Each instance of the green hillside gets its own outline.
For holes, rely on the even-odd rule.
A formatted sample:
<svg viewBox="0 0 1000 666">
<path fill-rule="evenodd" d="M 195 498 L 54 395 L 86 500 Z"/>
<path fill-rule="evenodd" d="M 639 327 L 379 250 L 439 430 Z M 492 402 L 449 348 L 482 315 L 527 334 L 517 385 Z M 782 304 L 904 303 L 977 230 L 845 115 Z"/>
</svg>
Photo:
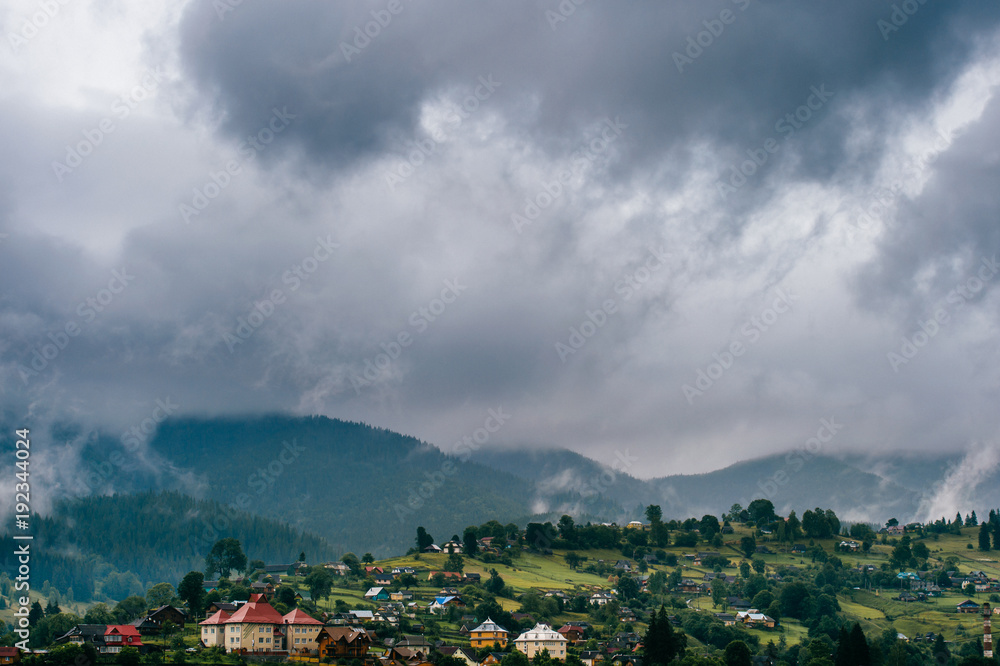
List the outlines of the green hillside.
<svg viewBox="0 0 1000 666">
<path fill-rule="evenodd" d="M 1000 601 L 996 589 L 974 594 L 942 581 L 942 595 L 909 602 L 898 599 L 912 584 L 896 575 L 902 569 L 932 583 L 981 571 L 993 581 L 1000 577 L 1000 550 L 980 550 L 979 526 L 929 525 L 901 536 L 875 535 L 862 525 L 839 525 L 831 512 L 802 511 L 801 531 L 779 540 L 778 534 L 799 528 L 793 519 L 764 518 L 760 527 L 735 521 L 723 526 L 714 518 L 663 521 L 643 529 L 580 523 L 565 518 L 556 525 L 531 524 L 519 530 L 494 520 L 466 530 L 455 523 L 443 532 L 494 538 L 494 544 L 516 534 L 508 548 L 467 556 L 408 553 L 373 562 L 388 571 L 395 567 L 414 567 L 414 579 L 393 581 L 391 591 L 407 585 L 416 603 L 399 629 L 374 624 L 384 637 L 411 631 L 418 623 L 427 637 L 467 646 L 460 626 L 490 616 L 516 633 L 540 621 L 554 625 L 584 622 L 591 624 L 588 637 L 607 647 L 622 631 L 644 635 L 652 613 L 663 606 L 687 636 L 689 652 L 717 657 L 734 640 L 744 641 L 754 654 L 769 652 L 789 663 L 803 663 L 800 651 L 831 656 L 844 630 L 860 625 L 879 664 L 893 651 L 899 663 L 928 664 L 935 656 L 925 634 L 941 635 L 946 650 L 957 657 L 975 655 L 981 630 L 980 615 L 957 613 L 961 601 Z M 56 517 L 38 523 L 39 544 L 52 554 L 54 542 L 69 544 L 62 554 L 80 563 L 90 561 L 100 593 L 130 566 L 174 566 L 162 579 L 175 584 L 181 570 L 201 568 L 201 559 L 184 559 L 183 547 L 200 547 L 199 532 L 210 514 L 225 508 L 168 493 L 86 499 L 60 505 Z M 255 517 L 233 513 L 232 532 L 212 536 L 237 536 L 250 559 L 287 562 L 303 549 L 312 563 L 329 559 L 331 550 L 320 540 Z M 375 580 L 357 563 L 353 574 L 334 578 L 329 594 L 308 588 L 305 575 L 282 577 L 282 584 L 303 593 L 303 605 L 313 613 L 377 608 L 363 596 Z M 430 616 L 426 608 L 448 583 L 434 572 L 456 571 L 456 557 L 463 572 L 480 574 L 479 582 L 453 582 L 466 606 Z M 727 626 L 715 613 L 732 612 L 738 597 L 777 621 L 774 627 Z M 840 546 L 845 537 L 830 531 L 849 527 L 866 546 L 855 551 Z M 107 539 L 108 524 L 137 525 L 133 536 Z M 604 606 L 591 606 L 591 594 L 612 590 L 617 597 Z M 78 596 L 63 606 L 79 615 L 86 611 Z M 10 598 L 9 583 L 0 575 L 0 595 Z M 413 533 L 401 528 L 397 535 L 405 541 Z M 0 619 L 9 620 L 10 609 L 0 610 Z M 193 631 L 184 638 L 192 646 L 196 640 Z M 897 633 L 907 636 L 908 642 L 897 642 Z M 517 621 L 511 613 L 529 613 Z M 943 657 L 938 663 L 960 663 Z"/>
<path fill-rule="evenodd" d="M 463 557 L 464 572 L 479 573 L 486 582 L 494 571 L 503 581 L 503 593 L 495 597 L 481 584 L 458 584 L 467 608 L 436 617 L 417 615 L 431 634 L 461 645 L 467 640 L 458 633 L 464 615 L 501 617 L 515 632 L 530 627 L 531 618 L 518 623 L 505 614 L 528 611 L 534 619 L 556 625 L 585 621 L 594 626 L 593 637 L 604 641 L 623 631 L 645 632 L 650 613 L 664 604 L 687 634 L 692 652 L 717 655 L 732 640 L 745 640 L 756 654 L 770 648 L 797 656 L 798 646 L 831 649 L 837 642 L 840 628 L 859 624 L 875 650 L 890 651 L 899 632 L 909 639 L 904 648 L 913 663 L 930 663 L 932 645 L 918 640 L 928 633 L 943 634 L 947 648 L 953 655 L 974 654 L 982 623 L 978 615 L 957 613 L 956 605 L 971 596 L 949 587 L 941 597 L 908 603 L 896 599 L 909 583 L 899 581 L 890 560 L 901 538 L 878 539 L 868 552 L 839 552 L 843 536 L 795 540 L 807 548 L 807 553 L 792 553 L 790 542 L 778 543 L 757 529 L 737 523 L 733 533 L 724 536 L 721 545 L 702 542 L 683 547 L 673 543 L 684 530 L 671 528 L 671 544 L 661 548 L 638 545 L 649 532 L 617 529 L 619 548 L 567 548 L 563 537 L 555 537 L 551 554 L 536 550 L 521 541 L 502 562 L 491 556 Z M 930 557 L 917 559 L 915 569 L 922 578 L 933 578 L 941 567 L 954 567 L 960 575 L 979 570 L 994 578 L 1000 577 L 997 551 L 968 550 L 968 543 L 975 544 L 977 528 L 968 527 L 955 534 L 913 534 L 910 543 L 927 545 Z M 742 597 L 778 620 L 776 628 L 725 627 L 713 614 L 735 611 L 708 592 L 681 593 L 673 588 L 678 580 L 691 579 L 700 584 L 716 572 L 731 576 L 735 582 L 723 584 L 719 598 Z M 417 583 L 410 588 L 422 608 L 441 592 L 429 573 L 447 568 L 448 555 L 409 554 L 375 562 L 385 568 L 414 566 Z M 371 580 L 337 578 L 331 597 L 319 600 L 318 609 L 376 608 L 362 598 Z M 658 553 L 661 562 L 648 565 L 645 571 L 619 572 L 612 566 L 623 559 L 637 570 L 642 554 Z M 584 603 L 597 590 L 618 590 L 618 600 L 598 609 Z M 717 551 L 728 564 L 694 565 L 693 556 L 701 550 Z M 626 592 L 622 580 L 652 574 L 649 590 Z M 768 550 L 746 560 L 740 548 L 745 537 Z M 626 606 L 636 614 L 636 621 L 622 621 L 618 613 Z M 970 597 L 979 604 L 997 593 L 991 592 Z M 752 560 L 758 564 L 747 574 L 740 567 Z M 863 574 L 860 565 L 873 565 L 876 571 Z M 565 594 L 565 601 L 545 596 L 553 592 Z M 582 561 L 573 568 L 568 563 L 573 557 Z"/>
<path fill-rule="evenodd" d="M 259 418 L 168 421 L 162 425 L 151 445 L 155 452 L 197 481 L 199 493 L 224 503 L 244 500 L 248 510 L 323 536 L 339 551 L 371 552 L 380 557 L 404 551 L 412 544 L 415 529 L 420 524 L 444 542 L 455 529 L 496 517 L 505 522 L 529 514 L 533 485 L 515 476 L 443 454 L 440 450 L 414 438 L 383 429 L 321 417 L 301 418 L 269 416 Z"/>
</svg>

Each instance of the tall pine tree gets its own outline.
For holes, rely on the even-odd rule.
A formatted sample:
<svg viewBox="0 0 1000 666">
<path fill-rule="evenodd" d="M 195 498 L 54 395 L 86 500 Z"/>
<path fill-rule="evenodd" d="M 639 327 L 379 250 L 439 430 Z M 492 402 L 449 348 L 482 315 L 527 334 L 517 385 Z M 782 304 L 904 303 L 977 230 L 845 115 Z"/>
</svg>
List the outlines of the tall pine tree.
<svg viewBox="0 0 1000 666">
<path fill-rule="evenodd" d="M 686 635 L 682 632 L 674 632 L 664 605 L 658 613 L 651 613 L 650 622 L 643 642 L 644 648 L 644 662 L 646 666 L 664 666 L 670 662 L 676 657 L 682 655 L 686 645 Z"/>
<path fill-rule="evenodd" d="M 860 666 L 869 666 L 872 662 L 868 643 L 864 633 L 859 623 L 855 623 L 851 631 L 850 637 L 851 651 L 855 660 L 854 663 Z"/>
<path fill-rule="evenodd" d="M 851 639 L 844 623 L 840 628 L 836 649 L 835 666 L 856 666 L 855 657 L 853 653 Z"/>
<path fill-rule="evenodd" d="M 989 551 L 991 547 L 991 538 L 990 540 L 991 532 L 990 525 L 984 522 L 980 527 L 978 538 L 979 548 L 982 551 Z"/>
<path fill-rule="evenodd" d="M 950 652 L 945 642 L 943 635 L 939 633 L 936 638 L 932 649 L 935 659 L 940 663 L 945 663 L 950 656 Z"/>
<path fill-rule="evenodd" d="M 40 603 L 36 600 L 31 606 L 29 611 L 28 618 L 29 624 L 34 627 L 44 616 L 44 611 Z"/>
<path fill-rule="evenodd" d="M 661 645 L 660 634 L 656 611 L 652 611 L 648 626 L 643 642 L 644 650 L 644 659 L 647 664 L 662 663 L 657 661 L 658 658 L 662 658 L 663 649 Z"/>
</svg>

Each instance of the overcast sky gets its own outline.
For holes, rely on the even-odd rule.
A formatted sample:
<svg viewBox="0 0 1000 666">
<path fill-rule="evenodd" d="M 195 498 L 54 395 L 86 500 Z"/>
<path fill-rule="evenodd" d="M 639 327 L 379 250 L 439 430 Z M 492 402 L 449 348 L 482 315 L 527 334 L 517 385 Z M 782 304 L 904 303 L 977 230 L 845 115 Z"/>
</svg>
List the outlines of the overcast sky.
<svg viewBox="0 0 1000 666">
<path fill-rule="evenodd" d="M 566 446 L 610 465 L 620 450 L 641 460 L 629 470 L 639 477 L 702 471 L 805 444 L 828 419 L 839 425 L 826 452 L 980 450 L 997 442 L 1000 352 L 997 342 L 1000 236 L 1000 4 L 976 1 L 675 0 L 656 3 L 325 1 L 141 3 L 114 0 L 10 0 L 0 5 L 4 44 L 0 46 L 0 370 L 6 419 L 37 427 L 64 417 L 116 433 L 157 413 L 157 399 L 177 415 L 282 411 L 358 420 L 413 435 L 445 448 L 487 424 L 490 408 L 506 415 L 487 445 Z"/>
</svg>

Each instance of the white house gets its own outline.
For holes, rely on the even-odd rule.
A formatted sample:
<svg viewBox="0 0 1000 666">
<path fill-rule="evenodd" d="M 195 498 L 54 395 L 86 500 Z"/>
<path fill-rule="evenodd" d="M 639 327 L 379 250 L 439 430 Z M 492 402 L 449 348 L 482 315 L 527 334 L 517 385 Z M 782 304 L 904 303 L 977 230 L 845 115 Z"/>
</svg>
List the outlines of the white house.
<svg viewBox="0 0 1000 666">
<path fill-rule="evenodd" d="M 548 625 L 540 623 L 522 634 L 514 641 L 515 648 L 525 654 L 530 660 L 547 648 L 550 657 L 562 660 L 566 659 L 566 649 L 568 640 Z"/>
<path fill-rule="evenodd" d="M 596 605 L 602 606 L 611 601 L 615 600 L 614 596 L 606 592 L 596 592 L 590 597 L 589 602 Z"/>
</svg>

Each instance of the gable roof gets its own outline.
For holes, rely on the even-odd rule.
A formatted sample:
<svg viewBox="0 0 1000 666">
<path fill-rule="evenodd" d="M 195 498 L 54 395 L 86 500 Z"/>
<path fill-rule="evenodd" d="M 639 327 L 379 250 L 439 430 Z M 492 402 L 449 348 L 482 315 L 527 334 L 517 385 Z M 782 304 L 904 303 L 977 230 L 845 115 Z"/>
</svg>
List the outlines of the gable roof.
<svg viewBox="0 0 1000 666">
<path fill-rule="evenodd" d="M 142 629 L 151 630 L 158 629 L 161 627 L 161 623 L 155 620 L 151 616 L 147 615 L 133 620 L 130 624 L 140 630 L 140 634 Z"/>
<path fill-rule="evenodd" d="M 152 616 L 162 612 L 168 610 L 176 612 L 185 617 L 189 614 L 185 611 L 174 606 L 168 604 L 164 604 L 159 607 L 155 610 L 149 613 L 150 616 Z"/>
<path fill-rule="evenodd" d="M 411 661 L 415 659 L 424 659 L 425 655 L 425 651 L 412 648 L 399 646 L 395 646 L 389 649 L 389 654 L 397 657 L 405 661 Z"/>
<path fill-rule="evenodd" d="M 349 627 L 325 626 L 320 630 L 320 634 L 324 633 L 332 639 L 337 642 L 343 641 L 348 644 L 358 640 L 371 640 L 368 634 L 362 630 Z"/>
<path fill-rule="evenodd" d="M 107 625 L 105 635 L 118 634 L 124 636 L 140 637 L 140 635 L 136 627 L 130 624 L 126 625 Z"/>
<path fill-rule="evenodd" d="M 556 631 L 552 630 L 550 626 L 544 623 L 540 623 L 535 625 L 532 629 L 523 633 L 517 638 L 515 642 L 528 641 L 548 641 L 567 642 L 566 638 Z"/>
<path fill-rule="evenodd" d="M 310 625 L 322 625 L 323 623 L 313 618 L 300 609 L 296 608 L 282 617 L 283 622 L 287 624 Z"/>
<path fill-rule="evenodd" d="M 207 619 L 199 623 L 199 625 L 213 625 L 224 624 L 230 619 L 230 614 L 224 610 L 219 610 Z"/>
<path fill-rule="evenodd" d="M 97 636 L 102 636 L 106 633 L 107 625 L 99 624 L 78 624 L 67 632 L 57 640 L 67 639 L 73 636 L 79 636 L 85 639 L 89 637 L 92 639 Z"/>
<path fill-rule="evenodd" d="M 265 600 L 255 600 L 243 604 L 227 621 L 227 623 L 247 623 L 270 624 L 283 624 L 283 617 Z M 253 595 L 259 599 L 263 595 Z"/>
<path fill-rule="evenodd" d="M 431 646 L 425 636 L 416 634 L 403 634 L 401 638 L 396 643 L 396 645 L 411 647 L 418 647 Z"/>
<path fill-rule="evenodd" d="M 439 646 L 436 650 L 447 656 L 456 656 L 457 654 L 461 654 L 465 656 L 466 660 L 470 661 L 473 663 L 478 663 L 478 659 L 474 651 L 469 648 L 450 646 Z"/>
<path fill-rule="evenodd" d="M 504 628 L 493 621 L 488 617 L 484 622 L 477 627 L 471 630 L 471 632 L 492 632 L 508 634 L 509 632 Z"/>
</svg>

